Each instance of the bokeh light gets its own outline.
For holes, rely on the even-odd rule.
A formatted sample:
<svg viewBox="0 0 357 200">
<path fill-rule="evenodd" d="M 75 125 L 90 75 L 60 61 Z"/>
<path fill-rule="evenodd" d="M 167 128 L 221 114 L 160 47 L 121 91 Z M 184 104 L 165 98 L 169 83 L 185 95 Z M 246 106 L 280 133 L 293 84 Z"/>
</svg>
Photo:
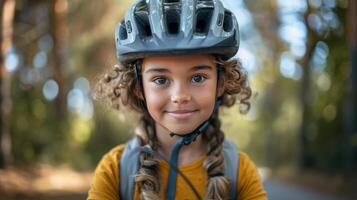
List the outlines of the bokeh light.
<svg viewBox="0 0 357 200">
<path fill-rule="evenodd" d="M 92 99 L 90 95 L 90 85 L 88 80 L 84 77 L 80 77 L 74 81 L 73 87 L 69 92 L 67 96 L 68 107 L 69 111 L 73 112 L 85 119 L 90 119 L 93 115 L 94 110 L 93 105 Z"/>
<path fill-rule="evenodd" d="M 55 80 L 51 79 L 49 80 L 47 80 L 44 85 L 42 90 L 43 94 L 44 97 L 49 101 L 50 101 L 54 100 L 57 96 L 59 92 L 59 88 L 58 84 Z"/>
<path fill-rule="evenodd" d="M 36 68 L 43 68 L 47 63 L 47 53 L 44 51 L 39 51 L 35 56 L 33 60 L 33 66 Z"/>
<path fill-rule="evenodd" d="M 18 53 L 17 55 L 16 50 L 13 46 L 13 48 L 10 48 L 10 49 L 6 55 L 5 62 L 5 66 L 8 72 L 9 71 L 10 73 L 16 71 L 20 64 L 20 59 Z"/>
<path fill-rule="evenodd" d="M 283 52 L 280 58 L 280 72 L 284 77 L 296 80 L 300 80 L 302 76 L 302 71 L 301 67 L 298 63 L 297 64 L 295 58 L 289 53 L 287 52 Z"/>
</svg>

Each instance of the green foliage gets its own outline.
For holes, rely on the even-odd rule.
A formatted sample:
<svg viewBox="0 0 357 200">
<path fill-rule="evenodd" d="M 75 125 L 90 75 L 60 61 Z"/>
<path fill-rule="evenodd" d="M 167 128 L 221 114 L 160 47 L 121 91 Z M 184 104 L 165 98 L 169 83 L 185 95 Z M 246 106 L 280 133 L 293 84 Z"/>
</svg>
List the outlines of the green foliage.
<svg viewBox="0 0 357 200">
<path fill-rule="evenodd" d="M 97 163 L 103 154 L 113 147 L 124 142 L 129 138 L 132 131 L 127 122 L 124 126 L 112 111 L 94 106 L 95 116 L 89 119 L 81 116 L 66 107 L 65 116 L 59 116 L 56 101 L 46 99 L 43 94 L 43 86 L 46 80 L 55 77 L 54 64 L 54 48 L 48 40 L 46 44 L 51 46 L 46 51 L 45 67 L 41 68 L 33 67 L 36 54 L 40 51 L 40 41 L 43 36 L 48 35 L 53 38 L 53 25 L 51 19 L 50 11 L 53 1 L 41 1 L 37 2 L 22 0 L 17 2 L 18 8 L 16 12 L 14 25 L 15 33 L 14 41 L 20 61 L 19 69 L 12 74 L 11 81 L 12 108 L 9 120 L 9 130 L 11 134 L 13 158 L 16 164 L 43 162 L 55 164 L 68 163 L 79 169 L 93 168 Z M 103 72 L 104 66 L 109 67 L 115 64 L 113 38 L 113 34 L 115 25 L 123 14 L 123 10 L 130 2 L 121 3 L 113 7 L 113 0 L 88 2 L 84 1 L 68 1 L 68 9 L 67 21 L 69 32 L 68 38 L 63 38 L 67 45 L 61 52 L 69 51 L 69 54 L 62 54 L 66 68 L 62 70 L 66 77 L 63 84 L 58 87 L 64 87 L 67 99 L 74 80 L 79 76 L 89 77 L 95 82 L 98 75 Z M 41 23 L 36 19 L 42 19 Z M 111 61 L 107 61 L 111 57 Z"/>
<path fill-rule="evenodd" d="M 51 162 L 57 163 L 56 162 L 64 159 L 67 152 L 63 151 L 67 145 L 66 140 L 68 136 L 66 132 L 69 126 L 69 121 L 65 120 L 58 120 L 53 104 L 46 101 L 42 96 L 40 87 L 27 87 L 21 84 L 19 80 L 13 79 L 12 86 L 12 93 L 17 95 L 12 98 L 12 110 L 10 122 L 10 130 L 12 141 L 12 149 L 15 161 L 18 162 L 34 162 L 38 161 Z"/>
<path fill-rule="evenodd" d="M 91 156 L 91 163 L 93 167 L 100 160 L 103 155 L 116 145 L 125 143 L 129 138 L 133 136 L 133 130 L 134 124 L 126 122 L 123 123 L 120 119 L 118 113 L 108 109 L 110 108 L 103 109 L 103 107 L 98 104 L 95 108 L 96 114 L 94 118 L 95 127 L 93 129 L 90 137 L 88 141 L 84 146 L 85 151 Z"/>
</svg>

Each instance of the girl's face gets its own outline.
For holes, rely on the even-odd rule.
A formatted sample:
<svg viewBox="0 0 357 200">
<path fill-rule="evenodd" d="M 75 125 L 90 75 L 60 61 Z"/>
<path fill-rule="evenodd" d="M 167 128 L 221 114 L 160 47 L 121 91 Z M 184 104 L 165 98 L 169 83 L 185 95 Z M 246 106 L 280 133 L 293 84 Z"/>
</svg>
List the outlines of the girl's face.
<svg viewBox="0 0 357 200">
<path fill-rule="evenodd" d="M 217 74 L 215 60 L 214 56 L 204 55 L 188 55 L 186 56 L 174 56 L 156 57 L 144 58 L 142 66 L 142 75 L 144 91 L 148 110 L 151 116 L 155 120 L 158 129 L 166 128 L 175 133 L 183 135 L 193 131 L 196 128 L 212 114 L 214 106 L 216 95 Z"/>
</svg>

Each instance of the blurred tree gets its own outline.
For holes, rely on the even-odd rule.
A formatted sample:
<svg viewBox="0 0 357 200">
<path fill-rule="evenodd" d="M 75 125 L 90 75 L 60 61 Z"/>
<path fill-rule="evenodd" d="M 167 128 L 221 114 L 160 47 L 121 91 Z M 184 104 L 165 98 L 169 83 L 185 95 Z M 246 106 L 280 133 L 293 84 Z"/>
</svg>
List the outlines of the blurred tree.
<svg viewBox="0 0 357 200">
<path fill-rule="evenodd" d="M 350 53 L 346 40 L 346 35 L 349 27 L 346 23 L 347 8 L 355 7 L 355 2 L 351 3 L 346 0 L 335 1 L 325 0 L 301 0 L 289 2 L 285 1 L 245 1 L 252 13 L 255 25 L 259 29 L 258 36 L 252 35 L 254 28 L 249 29 L 249 35 L 245 36 L 242 29 L 242 52 L 247 45 L 244 40 L 256 40 L 257 60 L 262 66 L 257 73 L 257 78 L 260 83 L 260 98 L 257 109 L 258 117 L 254 126 L 258 126 L 254 134 L 255 138 L 251 143 L 252 148 L 256 148 L 259 143 L 265 147 L 260 155 L 265 155 L 267 164 L 272 167 L 290 164 L 300 164 L 301 169 L 311 168 L 329 171 L 340 172 L 344 165 L 353 166 L 357 165 L 354 150 L 357 139 L 352 132 L 356 122 L 355 108 L 356 100 L 354 96 L 355 86 L 351 86 L 355 80 L 355 69 L 349 70 L 351 57 L 355 59 L 354 53 Z M 249 14 L 242 13 L 243 19 Z M 345 92 L 347 88 L 349 91 L 346 97 Z M 243 61 L 249 58 L 242 56 Z M 266 136 L 261 143 L 262 135 Z M 350 75 L 350 82 L 346 79 Z M 350 35 L 356 35 L 353 31 Z M 346 130 L 350 127 L 350 133 Z"/>
<path fill-rule="evenodd" d="M 64 72 L 67 66 L 66 61 L 68 57 L 67 52 L 67 41 L 66 41 L 68 37 L 67 32 L 67 20 L 68 4 L 67 0 L 54 0 L 50 2 L 51 4 L 51 25 L 50 30 L 53 37 L 53 56 L 54 80 L 58 83 L 59 89 L 58 95 L 55 100 L 56 104 L 56 113 L 59 118 L 62 119 L 65 117 L 66 113 L 66 81 L 64 76 Z"/>
<path fill-rule="evenodd" d="M 346 35 L 348 30 L 346 22 L 348 13 L 347 8 L 350 6 L 347 1 L 339 1 L 334 4 L 329 3 L 329 1 L 324 1 L 320 6 L 315 6 L 308 18 L 307 25 L 317 39 L 317 42 L 314 47 L 313 54 L 309 62 L 311 73 L 314 76 L 310 83 L 311 92 L 309 108 L 310 112 L 306 126 L 308 130 L 306 136 L 308 140 L 305 149 L 309 156 L 309 164 L 304 166 L 329 172 L 341 172 L 344 168 L 346 157 L 352 151 L 346 152 L 344 149 L 349 146 L 349 138 L 346 138 L 346 132 L 344 125 L 348 119 L 344 117 L 344 112 L 345 102 L 348 97 L 345 92 L 348 87 L 348 76 L 350 69 L 349 65 L 350 61 L 348 47 L 346 40 Z"/>
<path fill-rule="evenodd" d="M 90 87 L 89 80 L 95 79 L 106 67 L 111 67 L 115 62 L 113 38 L 114 27 L 126 6 L 113 6 L 112 0 L 98 1 L 76 1 L 58 0 L 54 1 L 38 0 L 16 0 L 14 23 L 14 51 L 19 65 L 11 71 L 11 91 L 13 107 L 8 123 L 12 139 L 12 151 L 15 163 L 20 164 L 37 162 L 58 163 L 68 162 L 82 169 L 96 164 L 101 155 L 116 144 L 124 142 L 131 129 L 117 122 L 117 117 L 106 113 L 97 114 L 100 109 L 95 109 L 90 94 Z M 101 115 L 100 119 L 92 114 Z"/>
<path fill-rule="evenodd" d="M 348 173 L 352 172 L 355 166 L 357 169 L 357 21 L 356 23 L 357 15 L 357 1 L 353 0 L 349 0 L 347 28 L 347 41 L 349 45 L 351 63 L 350 68 L 351 66 L 350 74 L 346 86 L 346 96 L 344 110 L 344 122 L 345 140 L 344 145 L 345 163 L 345 168 Z"/>
<path fill-rule="evenodd" d="M 310 166 L 313 158 L 311 157 L 309 149 L 308 139 L 309 131 L 308 133 L 309 123 L 311 120 L 312 100 L 311 95 L 311 65 L 311 61 L 314 51 L 315 46 L 317 42 L 317 39 L 312 30 L 308 24 L 308 17 L 312 14 L 312 9 L 309 5 L 304 15 L 304 21 L 306 25 L 307 31 L 306 52 L 304 56 L 301 60 L 302 72 L 302 78 L 301 83 L 300 92 L 302 115 L 302 121 L 300 127 L 300 147 L 299 145 L 300 153 L 300 164 L 302 168 Z"/>
<path fill-rule="evenodd" d="M 62 149 L 69 149 L 67 142 L 69 136 L 68 131 L 69 123 L 69 119 L 63 117 L 59 119 L 60 113 L 66 113 L 67 109 L 66 104 L 66 94 L 62 94 L 62 100 L 65 105 L 53 103 L 59 97 L 59 93 L 62 86 L 57 80 L 53 80 L 57 72 L 55 69 L 55 57 L 62 64 L 59 73 L 66 67 L 62 63 L 66 56 L 61 53 L 54 54 L 54 46 L 55 40 L 51 30 L 53 21 L 51 17 L 56 14 L 52 12 L 54 1 L 17 0 L 14 24 L 14 46 L 19 62 L 19 66 L 12 72 L 12 84 L 11 91 L 13 98 L 13 109 L 11 113 L 10 126 L 12 141 L 12 150 L 16 163 L 27 163 L 39 161 L 52 162 L 56 161 L 61 162 L 68 156 L 68 152 Z M 57 45 L 57 52 L 62 51 L 61 46 Z"/>
<path fill-rule="evenodd" d="M 13 34 L 13 19 L 15 7 L 15 0 L 6 0 L 4 1 L 0 1 L 0 64 L 0 168 L 4 168 L 11 160 L 11 156 L 10 152 L 11 146 L 10 137 L 8 131 L 8 123 L 9 115 L 11 108 L 11 101 L 9 87 L 10 80 L 5 64 L 5 60 L 6 60 L 12 46 Z"/>
</svg>

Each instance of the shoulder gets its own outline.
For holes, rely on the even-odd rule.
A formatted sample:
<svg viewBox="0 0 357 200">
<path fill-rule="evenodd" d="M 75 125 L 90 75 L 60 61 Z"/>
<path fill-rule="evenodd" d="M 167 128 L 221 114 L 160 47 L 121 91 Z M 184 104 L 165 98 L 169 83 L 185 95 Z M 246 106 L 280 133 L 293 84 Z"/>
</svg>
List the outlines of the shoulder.
<svg viewBox="0 0 357 200">
<path fill-rule="evenodd" d="M 114 178 L 117 183 L 118 179 L 117 181 L 118 173 L 118 165 L 121 157 L 125 148 L 125 144 L 119 144 L 113 148 L 104 155 L 103 156 L 97 167 L 95 171 L 95 176 L 97 176 L 106 175 L 104 176 L 110 175 L 110 177 Z"/>
<path fill-rule="evenodd" d="M 238 194 L 240 198 L 238 199 L 262 199 L 266 199 L 266 193 L 265 193 L 259 172 L 255 164 L 252 160 L 247 154 L 243 152 L 239 152 L 239 163 L 238 178 L 237 176 L 238 182 Z"/>
<path fill-rule="evenodd" d="M 116 178 L 118 173 L 118 167 L 119 161 L 122 155 L 125 148 L 125 144 L 120 144 L 113 148 L 104 155 L 103 156 L 96 168 L 95 172 L 95 176 L 99 176 L 105 174 L 109 174 L 113 176 L 113 178 Z"/>
<path fill-rule="evenodd" d="M 247 167 L 256 167 L 253 161 L 252 160 L 245 152 L 239 151 L 239 166 L 242 167 L 240 166 Z"/>
<path fill-rule="evenodd" d="M 105 159 L 109 159 L 109 160 L 113 159 L 116 160 L 120 159 L 120 158 L 124 151 L 126 144 L 120 144 L 116 146 L 107 152 L 103 157 Z"/>
<path fill-rule="evenodd" d="M 96 168 L 92 182 L 91 187 L 88 193 L 88 199 L 117 199 L 117 193 L 119 184 L 119 180 L 118 173 L 119 173 L 118 166 L 120 158 L 123 153 L 126 144 L 120 144 L 112 149 L 104 155 L 99 163 Z"/>
<path fill-rule="evenodd" d="M 230 153 L 226 153 L 227 155 L 227 157 L 238 156 L 239 172 L 245 171 L 247 170 L 256 169 L 256 167 L 254 163 L 248 155 L 240 150 L 239 149 L 235 143 L 229 140 L 225 140 L 224 145 L 224 151 L 228 152 Z M 232 153 L 234 152 L 235 154 L 233 155 Z"/>
<path fill-rule="evenodd" d="M 261 179 L 260 178 L 259 173 L 257 168 L 255 164 L 251 158 L 245 153 L 243 152 L 239 152 L 239 168 L 238 175 L 239 181 L 243 181 L 247 178 L 253 177 Z"/>
<path fill-rule="evenodd" d="M 97 169 L 103 165 L 117 165 L 122 155 L 125 148 L 125 144 L 119 144 L 110 150 L 104 155 L 103 156 L 100 162 L 97 167 Z"/>
</svg>

